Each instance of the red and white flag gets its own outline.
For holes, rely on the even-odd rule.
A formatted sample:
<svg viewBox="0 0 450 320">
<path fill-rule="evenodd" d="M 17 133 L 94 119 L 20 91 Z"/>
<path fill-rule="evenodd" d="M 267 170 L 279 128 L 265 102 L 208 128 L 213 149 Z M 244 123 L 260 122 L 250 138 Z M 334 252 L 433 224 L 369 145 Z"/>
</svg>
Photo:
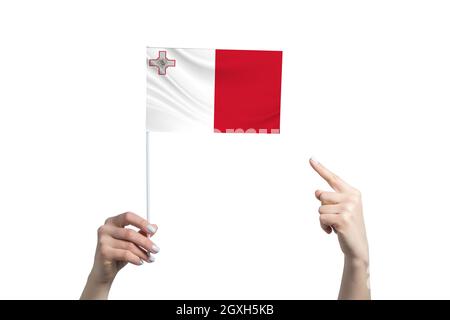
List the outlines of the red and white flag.
<svg viewBox="0 0 450 320">
<path fill-rule="evenodd" d="M 276 51 L 197 49 L 147 48 L 147 131 L 187 131 L 257 133 L 280 133 L 280 112 L 282 61 L 282 51 Z"/>
</svg>

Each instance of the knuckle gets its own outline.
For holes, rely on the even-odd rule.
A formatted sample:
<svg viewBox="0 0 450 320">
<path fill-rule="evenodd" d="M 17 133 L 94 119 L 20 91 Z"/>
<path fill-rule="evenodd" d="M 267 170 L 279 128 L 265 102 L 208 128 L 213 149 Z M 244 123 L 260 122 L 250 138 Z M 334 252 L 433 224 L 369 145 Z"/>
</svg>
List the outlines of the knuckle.
<svg viewBox="0 0 450 320">
<path fill-rule="evenodd" d="M 97 233 L 99 237 L 103 236 L 106 232 L 105 229 L 104 225 L 100 226 L 97 230 Z"/>
<path fill-rule="evenodd" d="M 359 198 L 361 198 L 362 193 L 361 192 L 359 189 L 353 188 L 353 195 L 354 195 Z"/>
<path fill-rule="evenodd" d="M 125 228 L 123 230 L 123 234 L 125 238 L 130 239 L 133 237 L 133 231 L 131 229 Z"/>
<path fill-rule="evenodd" d="M 133 261 L 134 260 L 134 256 L 130 251 L 126 251 L 125 254 L 125 259 L 129 261 Z"/>
<path fill-rule="evenodd" d="M 122 214 L 124 219 L 124 220 L 128 221 L 130 218 L 130 212 L 126 212 Z"/>
<path fill-rule="evenodd" d="M 135 245 L 133 243 L 129 242 L 128 242 L 126 246 L 126 249 L 129 250 L 130 250 L 130 251 L 135 249 Z"/>
<path fill-rule="evenodd" d="M 107 217 L 109 218 L 105 219 L 104 224 L 110 224 L 111 222 L 111 217 Z"/>
<path fill-rule="evenodd" d="M 347 202 L 342 205 L 342 207 L 343 211 L 349 213 L 351 213 L 354 209 L 354 203 L 350 202 Z"/>
<path fill-rule="evenodd" d="M 123 215 L 124 218 L 127 222 L 131 220 L 134 214 L 133 213 L 128 211 L 127 213 L 126 211 Z"/>
</svg>

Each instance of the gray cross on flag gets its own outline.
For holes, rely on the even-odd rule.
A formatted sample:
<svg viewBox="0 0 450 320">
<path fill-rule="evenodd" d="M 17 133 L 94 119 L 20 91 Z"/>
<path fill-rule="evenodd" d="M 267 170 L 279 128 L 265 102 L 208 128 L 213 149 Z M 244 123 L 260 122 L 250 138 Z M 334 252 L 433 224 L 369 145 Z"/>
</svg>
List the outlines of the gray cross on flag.
<svg viewBox="0 0 450 320">
<path fill-rule="evenodd" d="M 159 56 L 155 59 L 149 59 L 148 65 L 152 67 L 156 67 L 158 70 L 158 74 L 161 75 L 166 75 L 166 71 L 168 67 L 175 67 L 176 63 L 176 61 L 172 59 L 168 59 L 167 56 L 167 52 L 165 51 L 159 51 Z"/>
</svg>

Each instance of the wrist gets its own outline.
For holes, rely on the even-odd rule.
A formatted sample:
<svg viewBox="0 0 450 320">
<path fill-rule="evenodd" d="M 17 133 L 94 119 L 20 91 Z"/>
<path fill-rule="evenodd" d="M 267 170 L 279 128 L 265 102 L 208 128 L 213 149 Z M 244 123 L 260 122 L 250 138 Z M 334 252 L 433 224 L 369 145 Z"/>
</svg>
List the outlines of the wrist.
<svg viewBox="0 0 450 320">
<path fill-rule="evenodd" d="M 80 299 L 85 300 L 89 299 L 90 300 L 107 299 L 109 294 L 110 289 L 112 284 L 112 280 L 107 281 L 99 279 L 92 272 L 88 277 L 86 284 Z"/>
<path fill-rule="evenodd" d="M 88 286 L 96 291 L 100 292 L 104 292 L 108 294 L 113 282 L 114 278 L 112 279 L 104 279 L 97 277 L 94 273 L 93 275 L 92 271 L 88 278 L 87 282 L 87 286 Z"/>
<path fill-rule="evenodd" d="M 347 254 L 344 258 L 345 265 L 354 269 L 361 269 L 359 268 L 366 270 L 369 268 L 369 261 L 368 257 L 361 257 L 347 256 Z"/>
<path fill-rule="evenodd" d="M 111 286 L 113 281 L 114 281 L 115 276 L 113 277 L 107 277 L 100 275 L 94 270 L 92 270 L 89 275 L 87 280 L 90 284 L 98 286 L 105 287 Z"/>
</svg>

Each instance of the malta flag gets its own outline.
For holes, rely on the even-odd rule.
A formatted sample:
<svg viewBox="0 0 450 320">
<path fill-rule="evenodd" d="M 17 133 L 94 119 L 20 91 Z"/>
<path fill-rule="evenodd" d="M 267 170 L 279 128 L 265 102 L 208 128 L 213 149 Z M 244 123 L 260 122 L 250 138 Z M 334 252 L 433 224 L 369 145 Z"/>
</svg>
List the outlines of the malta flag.
<svg viewBox="0 0 450 320">
<path fill-rule="evenodd" d="M 154 131 L 248 133 L 280 133 L 280 108 L 282 65 L 282 51 L 276 51 L 197 49 L 147 48 L 147 131 Z"/>
</svg>

